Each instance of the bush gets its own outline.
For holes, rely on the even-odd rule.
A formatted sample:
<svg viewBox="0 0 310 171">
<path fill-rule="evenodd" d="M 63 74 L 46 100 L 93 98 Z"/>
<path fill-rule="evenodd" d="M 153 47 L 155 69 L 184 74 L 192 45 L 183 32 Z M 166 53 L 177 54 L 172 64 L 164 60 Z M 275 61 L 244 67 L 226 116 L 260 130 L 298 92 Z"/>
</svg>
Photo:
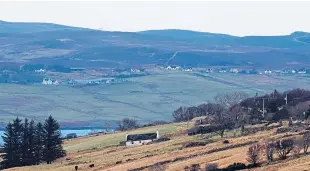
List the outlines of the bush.
<svg viewBox="0 0 310 171">
<path fill-rule="evenodd" d="M 150 167 L 149 167 L 148 171 L 165 171 L 166 170 L 165 166 L 162 165 L 157 163 L 158 164 L 153 165 Z"/>
<path fill-rule="evenodd" d="M 126 141 L 121 141 L 120 144 L 120 146 L 125 146 L 126 145 Z"/>
<path fill-rule="evenodd" d="M 169 141 L 171 139 L 166 137 L 162 137 L 158 139 L 153 141 L 154 142 L 162 142 Z"/>
<path fill-rule="evenodd" d="M 207 163 L 205 169 L 205 171 L 214 171 L 218 170 L 218 165 L 215 163 Z"/>
<path fill-rule="evenodd" d="M 221 170 L 225 171 L 232 171 L 245 169 L 248 167 L 243 163 L 233 163 L 235 164 L 230 165 L 224 169 Z"/>
<path fill-rule="evenodd" d="M 190 171 L 200 171 L 201 169 L 199 164 L 192 164 L 190 168 Z"/>
<path fill-rule="evenodd" d="M 124 118 L 124 119 L 118 122 L 118 126 L 119 130 L 123 131 L 130 130 L 140 127 L 139 126 L 137 122 L 138 121 L 134 119 Z"/>
<path fill-rule="evenodd" d="M 261 147 L 259 144 L 255 144 L 257 145 L 253 145 L 249 147 L 247 154 L 248 156 L 247 161 L 251 164 L 255 165 L 255 167 L 258 163 L 260 157 Z"/>
<path fill-rule="evenodd" d="M 202 142 L 188 142 L 182 145 L 184 146 L 182 147 L 186 148 L 195 147 L 204 146 L 208 143 Z"/>
<path fill-rule="evenodd" d="M 294 144 L 294 140 L 292 139 L 284 139 L 282 140 L 278 140 L 275 144 L 275 148 L 278 154 L 280 159 L 286 159 L 288 154 L 293 150 Z"/>
<path fill-rule="evenodd" d="M 291 128 L 285 127 L 280 127 L 282 128 L 278 128 L 276 131 L 276 134 L 279 134 L 289 132 L 291 131 Z"/>
<path fill-rule="evenodd" d="M 224 139 L 223 144 L 229 144 L 229 140 L 225 140 Z"/>
<path fill-rule="evenodd" d="M 310 133 L 308 132 L 304 134 L 303 137 L 303 144 L 304 152 L 305 154 L 309 151 L 308 150 L 310 143 Z"/>
</svg>

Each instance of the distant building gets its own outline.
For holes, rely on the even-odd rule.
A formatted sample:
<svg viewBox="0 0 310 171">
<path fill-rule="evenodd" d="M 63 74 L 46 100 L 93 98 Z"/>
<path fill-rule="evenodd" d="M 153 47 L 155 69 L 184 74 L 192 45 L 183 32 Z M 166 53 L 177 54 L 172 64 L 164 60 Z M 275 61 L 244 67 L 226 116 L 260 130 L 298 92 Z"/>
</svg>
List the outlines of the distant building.
<svg viewBox="0 0 310 171">
<path fill-rule="evenodd" d="M 290 72 L 291 71 L 285 69 L 280 72 L 282 74 L 289 74 Z"/>
<path fill-rule="evenodd" d="M 178 66 L 169 66 L 165 69 L 170 70 L 179 70 L 181 68 Z"/>
<path fill-rule="evenodd" d="M 71 67 L 70 70 L 73 71 L 84 71 L 85 69 L 86 68 L 73 67 Z"/>
<path fill-rule="evenodd" d="M 209 73 L 213 73 L 215 71 L 211 68 L 209 68 L 205 70 L 207 71 L 205 72 Z"/>
<path fill-rule="evenodd" d="M 297 72 L 297 71 L 293 69 L 291 72 L 292 74 L 296 74 Z"/>
<path fill-rule="evenodd" d="M 77 138 L 77 134 L 75 133 L 70 133 L 66 135 L 67 140 L 68 139 Z"/>
<path fill-rule="evenodd" d="M 40 70 L 35 70 L 35 72 L 40 73 L 42 73 L 46 71 L 43 69 L 38 69 Z"/>
<path fill-rule="evenodd" d="M 302 69 L 298 71 L 298 74 L 306 74 L 308 72 L 304 69 Z"/>
<path fill-rule="evenodd" d="M 142 72 L 141 71 L 140 69 L 131 69 L 131 72 L 138 73 Z"/>
<path fill-rule="evenodd" d="M 184 71 L 188 72 L 192 72 L 193 71 L 192 68 L 186 68 L 188 69 L 184 69 Z"/>
<path fill-rule="evenodd" d="M 155 140 L 159 139 L 159 133 L 157 130 L 156 133 L 152 133 L 138 134 L 134 134 L 130 135 L 126 134 L 126 146 L 131 146 L 144 145 L 154 141 Z"/>
<path fill-rule="evenodd" d="M 226 73 L 227 71 L 225 68 L 223 69 L 219 69 L 219 71 L 217 72 L 222 73 Z"/>
<path fill-rule="evenodd" d="M 45 85 L 59 85 L 59 82 L 57 80 L 53 80 L 45 78 L 44 80 L 43 78 L 42 84 Z"/>
<path fill-rule="evenodd" d="M 272 71 L 270 70 L 265 70 L 264 73 L 267 74 L 272 74 Z"/>
<path fill-rule="evenodd" d="M 232 73 L 239 73 L 240 72 L 238 68 L 231 68 L 230 71 Z"/>
</svg>

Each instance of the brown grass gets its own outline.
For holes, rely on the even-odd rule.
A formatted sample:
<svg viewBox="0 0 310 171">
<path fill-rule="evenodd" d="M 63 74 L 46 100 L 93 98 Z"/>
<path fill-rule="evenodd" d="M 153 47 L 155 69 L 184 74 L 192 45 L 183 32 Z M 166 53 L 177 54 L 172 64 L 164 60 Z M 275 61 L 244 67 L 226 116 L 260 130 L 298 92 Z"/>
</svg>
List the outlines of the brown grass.
<svg viewBox="0 0 310 171">
<path fill-rule="evenodd" d="M 201 164 L 202 168 L 207 163 L 217 163 L 219 167 L 225 167 L 235 162 L 247 163 L 247 150 L 250 145 L 254 143 L 258 143 L 266 141 L 271 138 L 277 139 L 289 135 L 295 136 L 296 133 L 289 133 L 276 135 L 274 130 L 256 133 L 256 134 L 238 138 L 224 137 L 231 143 L 227 144 L 223 144 L 221 138 L 217 137 L 211 137 L 216 142 L 210 143 L 205 146 L 189 148 L 181 148 L 185 142 L 196 141 L 202 141 L 207 140 L 202 135 L 193 136 L 188 136 L 183 133 L 186 128 L 186 124 L 170 124 L 170 125 L 145 128 L 134 131 L 137 132 L 151 131 L 155 129 L 159 129 L 166 130 L 166 134 L 172 135 L 168 130 L 172 130 L 177 136 L 172 136 L 170 141 L 135 147 L 110 146 L 116 144 L 118 137 L 123 137 L 125 133 L 117 133 L 109 135 L 103 135 L 84 138 L 80 138 L 65 142 L 65 147 L 69 152 L 68 156 L 71 160 L 60 159 L 50 165 L 43 164 L 39 166 L 33 166 L 8 169 L 10 171 L 39 171 L 43 170 L 68 171 L 74 170 L 74 166 L 78 165 L 80 170 L 95 171 L 125 171 L 129 169 L 142 168 L 144 169 L 159 162 L 164 162 L 168 171 L 181 170 L 186 166 L 193 164 Z M 299 158 L 294 158 L 290 157 L 286 160 L 281 162 L 277 162 L 258 168 L 252 170 L 262 171 L 285 170 L 310 170 L 310 156 L 302 156 Z M 107 141 L 104 145 L 100 144 L 95 149 L 95 145 L 102 141 Z M 88 168 L 88 165 L 94 163 L 95 168 Z M 264 157 L 259 161 L 264 162 Z M 115 163 L 122 160 L 120 164 Z"/>
</svg>

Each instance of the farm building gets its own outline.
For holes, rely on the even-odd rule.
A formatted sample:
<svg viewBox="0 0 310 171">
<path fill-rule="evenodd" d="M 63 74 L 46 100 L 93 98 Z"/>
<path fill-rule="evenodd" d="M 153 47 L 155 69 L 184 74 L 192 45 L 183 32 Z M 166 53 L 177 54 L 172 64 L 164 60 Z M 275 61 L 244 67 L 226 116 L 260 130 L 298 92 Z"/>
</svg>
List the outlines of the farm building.
<svg viewBox="0 0 310 171">
<path fill-rule="evenodd" d="M 157 130 L 156 133 L 152 133 L 138 134 L 134 134 L 130 135 L 126 134 L 126 146 L 131 146 L 144 145 L 150 142 L 154 142 L 152 141 L 159 139 L 159 133 Z"/>
</svg>

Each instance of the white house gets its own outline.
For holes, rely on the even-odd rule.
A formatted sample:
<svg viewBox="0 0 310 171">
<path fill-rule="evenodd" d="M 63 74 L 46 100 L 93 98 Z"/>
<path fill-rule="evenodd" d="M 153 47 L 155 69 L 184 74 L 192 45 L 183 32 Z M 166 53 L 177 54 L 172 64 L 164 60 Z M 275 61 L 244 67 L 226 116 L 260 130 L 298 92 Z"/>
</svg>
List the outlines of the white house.
<svg viewBox="0 0 310 171">
<path fill-rule="evenodd" d="M 126 146 L 132 146 L 145 145 L 156 140 L 160 138 L 159 136 L 159 132 L 157 130 L 156 133 L 152 133 L 138 134 L 134 134 L 130 135 L 126 134 Z"/>
<path fill-rule="evenodd" d="M 298 74 L 306 74 L 308 72 L 305 70 L 300 70 L 299 69 Z"/>
<path fill-rule="evenodd" d="M 229 72 L 234 73 L 239 73 L 239 69 L 237 68 L 233 68 L 229 70 L 231 71 Z"/>
<path fill-rule="evenodd" d="M 184 69 L 184 71 L 188 72 L 192 72 L 193 71 L 192 68 L 186 68 L 188 69 Z"/>
<path fill-rule="evenodd" d="M 44 80 L 43 78 L 42 84 L 45 85 L 59 85 L 59 82 L 57 80 L 53 80 L 45 78 Z"/>
<path fill-rule="evenodd" d="M 170 70 L 179 70 L 181 68 L 178 66 L 169 66 L 165 69 Z"/>
<path fill-rule="evenodd" d="M 38 69 L 40 70 L 35 70 L 35 72 L 40 73 L 42 73 L 46 71 L 43 69 Z"/>
<path fill-rule="evenodd" d="M 264 73 L 267 74 L 272 74 L 272 71 L 270 70 L 265 70 Z"/>
<path fill-rule="evenodd" d="M 131 69 L 131 72 L 136 73 L 140 73 L 142 71 L 139 69 Z"/>
</svg>

